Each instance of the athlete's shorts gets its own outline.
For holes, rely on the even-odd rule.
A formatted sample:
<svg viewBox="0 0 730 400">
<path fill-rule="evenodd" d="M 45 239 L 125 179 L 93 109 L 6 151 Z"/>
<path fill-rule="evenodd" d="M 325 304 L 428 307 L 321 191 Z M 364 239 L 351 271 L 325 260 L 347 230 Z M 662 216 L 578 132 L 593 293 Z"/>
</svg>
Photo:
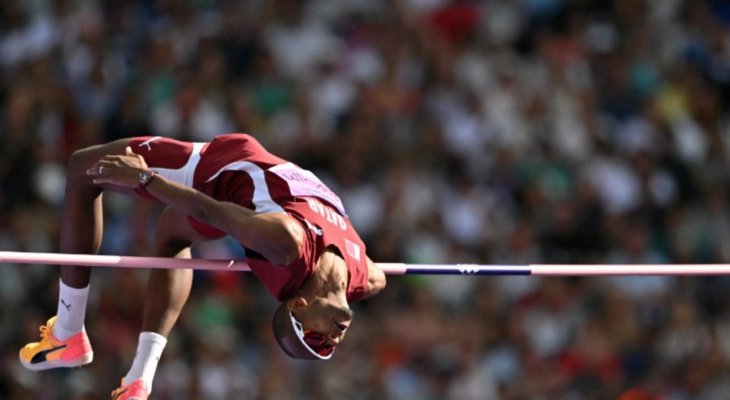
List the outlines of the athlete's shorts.
<svg viewBox="0 0 730 400">
<path fill-rule="evenodd" d="M 164 137 L 156 136 L 154 137 L 138 137 L 131 139 L 130 146 L 135 154 L 141 155 L 149 167 L 162 176 L 166 178 L 189 187 L 193 187 L 193 178 L 195 170 L 200 159 L 200 153 L 208 143 L 196 143 L 186 142 Z"/>
<path fill-rule="evenodd" d="M 194 188 L 194 177 L 196 168 L 201 158 L 201 154 L 209 143 L 189 142 L 180 141 L 170 138 L 157 136 L 133 137 L 130 141 L 130 146 L 134 153 L 142 156 L 150 169 L 154 170 L 158 174 L 170 180 L 188 187 Z M 206 237 L 213 239 L 225 236 L 224 232 L 188 216 L 187 219 L 190 225 L 198 232 Z M 158 200 L 145 190 L 136 190 L 137 194 L 145 199 Z"/>
</svg>

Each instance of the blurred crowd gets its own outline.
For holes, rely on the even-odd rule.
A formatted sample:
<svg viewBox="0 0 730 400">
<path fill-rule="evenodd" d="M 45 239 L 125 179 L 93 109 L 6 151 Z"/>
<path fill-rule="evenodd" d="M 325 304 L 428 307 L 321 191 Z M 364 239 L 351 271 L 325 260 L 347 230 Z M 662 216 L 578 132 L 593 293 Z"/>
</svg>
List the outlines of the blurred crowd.
<svg viewBox="0 0 730 400">
<path fill-rule="evenodd" d="M 57 251 L 59 216 L 64 194 L 66 160 L 74 149 L 123 137 L 155 134 L 199 142 L 227 132 L 250 132 L 274 152 L 316 172 L 340 194 L 373 259 L 381 262 L 486 263 L 730 263 L 729 152 L 730 148 L 730 2 L 721 0 L 212 0 L 12 0 L 0 2 L 0 250 Z M 358 318 L 331 362 L 303 363 L 288 360 L 273 342 L 269 325 L 275 302 L 248 274 L 197 273 L 193 294 L 168 344 L 155 381 L 153 399 L 355 399 L 434 400 L 525 399 L 720 400 L 730 398 L 730 283 L 727 277 L 542 278 L 532 277 L 391 277 L 384 294 L 354 306 Z M 0 400 L 104 399 L 131 365 L 142 316 L 146 271 L 95 270 L 86 322 L 95 350 L 95 362 L 85 369 L 32 373 L 21 369 L 16 350 L 38 336 L 37 327 L 55 312 L 58 284 L 56 267 L 3 265 L 0 278 Z M 106 193 L 104 254 L 150 255 L 150 237 L 160 205 Z M 198 257 L 241 256 L 241 248 L 226 239 L 196 247 Z"/>
</svg>

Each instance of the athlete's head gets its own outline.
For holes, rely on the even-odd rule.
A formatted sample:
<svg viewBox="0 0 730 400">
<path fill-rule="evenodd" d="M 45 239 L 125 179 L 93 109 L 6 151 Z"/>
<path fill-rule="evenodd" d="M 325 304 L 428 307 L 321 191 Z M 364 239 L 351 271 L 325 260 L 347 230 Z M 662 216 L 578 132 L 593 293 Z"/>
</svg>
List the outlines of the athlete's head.
<svg viewBox="0 0 730 400">
<path fill-rule="evenodd" d="M 284 352 L 293 358 L 310 360 L 329 359 L 334 352 L 336 345 L 342 341 L 353 318 L 353 313 L 350 308 L 326 297 L 317 297 L 310 299 L 296 296 L 280 304 L 274 315 L 273 322 L 273 333 Z"/>
</svg>

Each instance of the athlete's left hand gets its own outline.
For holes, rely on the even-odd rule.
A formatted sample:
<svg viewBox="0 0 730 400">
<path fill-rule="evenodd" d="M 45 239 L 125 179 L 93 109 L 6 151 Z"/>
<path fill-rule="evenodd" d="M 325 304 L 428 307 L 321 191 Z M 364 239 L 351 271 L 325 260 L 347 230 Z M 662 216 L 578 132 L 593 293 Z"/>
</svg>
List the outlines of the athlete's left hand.
<svg viewBox="0 0 730 400">
<path fill-rule="evenodd" d="M 128 188 L 139 188 L 139 176 L 141 172 L 148 171 L 149 169 L 143 157 L 132 152 L 131 147 L 126 147 L 124 155 L 108 155 L 103 157 L 89 168 L 85 173 L 92 178 L 94 184 L 108 184 Z"/>
</svg>

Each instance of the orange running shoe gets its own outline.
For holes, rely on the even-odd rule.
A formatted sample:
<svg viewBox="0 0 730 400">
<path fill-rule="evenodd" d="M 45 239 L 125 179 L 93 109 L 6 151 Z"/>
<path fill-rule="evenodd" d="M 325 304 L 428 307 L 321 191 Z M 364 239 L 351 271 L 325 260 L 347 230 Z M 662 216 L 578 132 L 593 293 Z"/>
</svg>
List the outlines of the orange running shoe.
<svg viewBox="0 0 730 400">
<path fill-rule="evenodd" d="M 130 385 L 125 385 L 123 379 L 120 387 L 113 391 L 111 395 L 113 400 L 147 400 L 149 395 L 149 391 L 145 383 L 142 379 L 134 380 Z"/>
<path fill-rule="evenodd" d="M 40 341 L 28 344 L 20 350 L 19 354 L 20 362 L 25 368 L 35 371 L 40 371 L 49 369 L 67 367 L 65 368 L 78 367 L 91 363 L 93 359 L 93 351 L 91 347 L 89 339 L 85 331 L 80 332 L 66 340 L 62 341 L 53 336 L 53 326 L 57 320 L 55 316 L 47 321 L 46 325 L 40 327 Z"/>
</svg>

